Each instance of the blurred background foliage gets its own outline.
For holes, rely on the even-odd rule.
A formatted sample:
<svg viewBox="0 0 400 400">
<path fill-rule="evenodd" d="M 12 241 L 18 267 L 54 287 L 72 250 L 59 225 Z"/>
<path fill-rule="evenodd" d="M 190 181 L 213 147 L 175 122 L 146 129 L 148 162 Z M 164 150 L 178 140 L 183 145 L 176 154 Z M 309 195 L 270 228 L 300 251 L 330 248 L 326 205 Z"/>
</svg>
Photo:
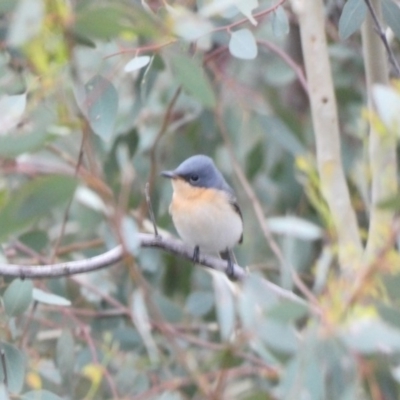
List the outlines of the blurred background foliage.
<svg viewBox="0 0 400 400">
<path fill-rule="evenodd" d="M 288 1 L 268 0 L 227 1 L 45 0 L 1 0 L 0 11 L 0 257 L 3 263 L 42 264 L 88 258 L 123 243 L 131 258 L 105 270 L 72 277 L 32 281 L 1 277 L 0 340 L 0 399 L 255 399 L 399 399 L 400 349 L 399 275 L 399 255 L 389 247 L 378 261 L 378 275 L 364 277 L 362 289 L 352 292 L 339 271 L 336 258 L 337 243 L 329 210 L 322 197 L 315 159 L 315 146 L 297 21 Z M 151 232 L 143 187 L 148 181 L 157 222 L 163 230 L 175 234 L 168 210 L 172 189 L 159 175 L 160 170 L 174 168 L 184 159 L 199 152 L 211 156 L 236 191 L 245 221 L 244 243 L 236 249 L 238 263 L 254 273 L 239 287 L 164 251 L 140 248 L 136 232 Z M 363 57 L 358 30 L 366 15 L 353 0 L 344 13 L 344 0 L 325 1 L 326 29 L 340 121 L 343 163 L 362 234 L 368 228 L 369 176 L 366 152 L 368 144 L 368 117 L 363 111 L 366 104 Z M 262 285 L 262 276 L 303 298 L 305 293 L 296 287 L 291 267 L 312 294 L 303 301 L 282 299 Z M 395 1 L 384 1 L 392 49 L 399 51 L 400 9 Z M 261 228 L 265 224 L 278 244 L 286 266 L 280 264 Z M 390 91 L 393 116 L 400 110 L 400 100 Z M 263 220 L 255 212 L 255 199 L 262 205 Z"/>
</svg>

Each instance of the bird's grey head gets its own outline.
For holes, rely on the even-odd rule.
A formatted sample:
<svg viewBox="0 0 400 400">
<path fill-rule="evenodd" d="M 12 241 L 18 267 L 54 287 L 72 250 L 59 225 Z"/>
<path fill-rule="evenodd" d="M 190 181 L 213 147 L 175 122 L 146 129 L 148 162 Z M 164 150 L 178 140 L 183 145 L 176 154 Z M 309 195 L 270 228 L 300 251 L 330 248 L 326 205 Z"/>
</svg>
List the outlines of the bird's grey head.
<svg viewBox="0 0 400 400">
<path fill-rule="evenodd" d="M 210 157 L 203 155 L 196 155 L 184 160 L 174 171 L 163 171 L 161 174 L 166 177 L 174 179 L 175 178 L 183 179 L 191 185 L 196 187 L 213 188 L 226 191 L 226 192 L 233 193 L 232 189 L 227 183 L 222 175 L 215 165 L 213 161 Z"/>
</svg>

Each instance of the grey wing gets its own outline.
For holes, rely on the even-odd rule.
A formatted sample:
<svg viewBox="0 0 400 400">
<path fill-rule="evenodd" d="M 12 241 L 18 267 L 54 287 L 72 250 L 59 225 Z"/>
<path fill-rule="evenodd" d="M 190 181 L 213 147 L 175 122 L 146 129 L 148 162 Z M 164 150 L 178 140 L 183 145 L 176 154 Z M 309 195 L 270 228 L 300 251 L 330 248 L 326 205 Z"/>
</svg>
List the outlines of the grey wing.
<svg viewBox="0 0 400 400">
<path fill-rule="evenodd" d="M 243 218 L 241 210 L 239 206 L 235 197 L 233 195 L 230 199 L 230 203 L 235 212 L 239 215 L 243 223 Z M 241 244 L 243 241 L 243 231 L 242 234 L 240 238 L 238 243 Z"/>
</svg>

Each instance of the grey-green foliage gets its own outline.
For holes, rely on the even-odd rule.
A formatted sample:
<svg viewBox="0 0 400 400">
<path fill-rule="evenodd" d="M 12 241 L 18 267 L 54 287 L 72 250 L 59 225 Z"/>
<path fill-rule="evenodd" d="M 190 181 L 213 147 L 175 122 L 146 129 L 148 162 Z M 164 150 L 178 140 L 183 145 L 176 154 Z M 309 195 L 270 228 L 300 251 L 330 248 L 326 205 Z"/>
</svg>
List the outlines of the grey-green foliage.
<svg viewBox="0 0 400 400">
<path fill-rule="evenodd" d="M 399 398 L 400 315 L 398 311 L 398 277 L 386 274 L 370 294 L 378 298 L 356 298 L 347 311 L 340 309 L 347 300 L 335 259 L 336 244 L 315 170 L 315 144 L 306 96 L 297 79 L 301 70 L 288 65 L 287 54 L 300 64 L 299 34 L 291 22 L 288 2 L 267 16 L 253 20 L 254 13 L 276 4 L 271 1 L 245 1 L 221 13 L 208 10 L 215 2 L 198 1 L 196 9 L 181 1 L 162 6 L 156 2 L 19 0 L 0 2 L 0 229 L 0 263 L 31 264 L 82 259 L 97 255 L 122 242 L 130 256 L 117 265 L 82 276 L 36 281 L 1 279 L 0 328 L 0 397 L 26 399 L 134 398 L 171 399 L 204 398 L 215 389 L 214 398 L 257 399 L 329 399 Z M 228 282 L 222 274 L 212 276 L 207 270 L 157 249 L 140 249 L 137 232 L 152 229 L 147 219 L 143 187 L 150 181 L 151 199 L 159 227 L 176 235 L 168 210 L 172 190 L 169 182 L 158 176 L 159 171 L 176 167 L 182 160 L 198 152 L 210 155 L 235 189 L 244 217 L 244 243 L 235 250 L 238 262 L 252 272 L 243 284 Z M 351 44 L 335 41 L 331 35 L 331 64 L 337 91 L 345 170 L 363 229 L 367 227 L 368 198 L 358 192 L 369 184 L 363 157 L 365 120 L 361 116 L 364 100 L 362 51 L 356 39 Z M 346 2 L 337 28 L 342 39 L 357 33 L 367 11 L 362 0 Z M 385 0 L 382 9 L 386 21 L 398 37 L 398 4 Z M 264 282 L 264 278 L 295 292 L 298 297 L 283 297 Z M 262 225 L 269 229 L 283 253 L 278 258 L 263 234 Z M 320 307 L 295 286 L 296 276 L 312 291 Z M 249 193 L 237 176 L 239 167 L 254 193 Z M 255 214 L 254 194 L 258 200 L 264 217 Z M 251 21 L 229 27 L 246 16 Z"/>
</svg>

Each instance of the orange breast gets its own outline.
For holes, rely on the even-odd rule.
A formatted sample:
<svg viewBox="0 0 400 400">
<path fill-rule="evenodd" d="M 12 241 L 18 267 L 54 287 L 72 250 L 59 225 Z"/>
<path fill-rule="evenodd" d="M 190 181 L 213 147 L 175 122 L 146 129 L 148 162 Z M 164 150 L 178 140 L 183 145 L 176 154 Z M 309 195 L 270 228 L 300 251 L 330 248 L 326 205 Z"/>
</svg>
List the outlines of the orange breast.
<svg viewBox="0 0 400 400">
<path fill-rule="evenodd" d="M 240 239 L 243 229 L 242 221 L 229 202 L 228 195 L 222 191 L 214 189 L 193 187 L 184 181 L 179 179 L 174 179 L 172 182 L 174 190 L 173 198 L 170 207 L 170 211 L 176 228 L 183 241 L 194 246 L 200 246 L 200 248 L 209 252 L 216 253 L 233 247 Z"/>
</svg>

